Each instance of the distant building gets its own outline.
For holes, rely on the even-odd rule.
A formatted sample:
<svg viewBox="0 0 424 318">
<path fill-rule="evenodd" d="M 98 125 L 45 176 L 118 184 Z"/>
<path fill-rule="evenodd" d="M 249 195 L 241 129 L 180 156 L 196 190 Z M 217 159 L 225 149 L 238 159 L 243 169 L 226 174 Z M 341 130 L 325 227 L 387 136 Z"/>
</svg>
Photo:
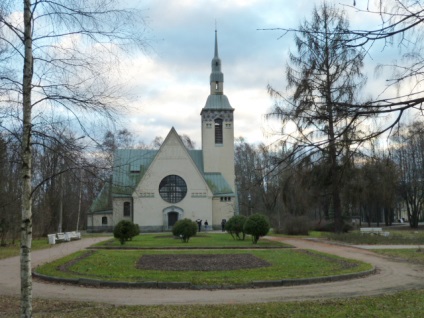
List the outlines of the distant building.
<svg viewBox="0 0 424 318">
<path fill-rule="evenodd" d="M 215 30 L 215 50 L 211 65 L 212 69 L 210 77 L 210 94 L 201 112 L 202 150 L 188 150 L 173 127 L 158 150 L 119 149 L 114 156 L 113 176 L 110 183 L 106 184 L 93 203 L 88 214 L 87 223 L 87 231 L 111 231 L 120 220 L 130 220 L 139 225 L 142 232 L 165 231 L 170 230 L 177 220 L 185 218 L 206 221 L 215 229 L 220 229 L 222 219 L 228 220 L 236 211 L 236 201 L 234 154 L 234 126 L 233 109 L 223 91 L 224 78 L 218 53 L 217 34 Z"/>
</svg>

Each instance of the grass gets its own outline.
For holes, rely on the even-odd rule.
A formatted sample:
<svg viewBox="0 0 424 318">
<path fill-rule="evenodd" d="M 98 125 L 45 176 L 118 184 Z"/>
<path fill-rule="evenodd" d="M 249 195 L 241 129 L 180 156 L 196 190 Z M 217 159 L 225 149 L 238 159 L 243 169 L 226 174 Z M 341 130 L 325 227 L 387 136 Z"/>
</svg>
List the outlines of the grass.
<svg viewBox="0 0 424 318">
<path fill-rule="evenodd" d="M 127 242 L 122 246 L 117 239 L 113 239 L 99 243 L 93 246 L 99 246 L 133 248 L 180 248 L 184 249 L 191 248 L 228 248 L 241 247 L 245 248 L 266 247 L 288 247 L 288 245 L 283 243 L 260 239 L 257 244 L 253 245 L 250 236 L 246 236 L 246 240 L 234 240 L 229 234 L 223 233 L 208 233 L 210 234 L 201 233 L 191 238 L 188 243 L 183 243 L 180 239 L 172 237 L 172 234 L 169 233 L 165 234 L 144 234 L 134 237 L 133 240 Z"/>
<path fill-rule="evenodd" d="M 307 317 L 322 318 L 335 317 L 386 317 L 390 318 L 397 317 L 424 317 L 424 304 L 422 300 L 424 296 L 424 290 L 399 292 L 391 295 L 342 299 L 295 302 L 281 302 L 253 304 L 192 305 L 141 306 L 120 306 L 96 303 L 40 299 L 35 298 L 33 302 L 34 316 L 47 318 L 60 317 L 64 318 L 83 317 L 89 318 L 94 317 L 159 317 L 163 318 L 170 317 L 188 318 L 209 317 L 232 317 L 236 318 L 243 317 L 289 317 L 294 318 Z M 0 296 L 0 317 L 17 317 L 19 313 L 19 297 Z"/>
<path fill-rule="evenodd" d="M 77 262 L 69 268 L 73 273 L 60 271 L 59 266 L 79 257 L 84 252 L 79 252 L 56 261 L 37 268 L 37 272 L 42 274 L 59 277 L 70 278 L 82 277 L 96 279 L 132 282 L 149 281 L 172 282 L 188 282 L 198 285 L 233 285 L 249 283 L 256 280 L 272 280 L 296 278 L 329 276 L 337 274 L 346 274 L 371 269 L 371 265 L 357 261 L 343 259 L 335 256 L 312 252 L 306 253 L 302 251 L 289 249 L 281 249 L 277 250 L 213 250 L 214 254 L 248 253 L 265 260 L 273 266 L 249 269 L 221 271 L 175 271 L 141 270 L 136 268 L 135 263 L 145 254 L 170 254 L 170 251 L 110 250 L 98 250 L 92 255 Z M 212 253 L 209 251 L 171 251 L 172 254 L 180 253 L 191 254 Z"/>
<path fill-rule="evenodd" d="M 403 261 L 424 265 L 424 251 L 420 248 L 418 249 L 381 249 L 373 250 L 373 252 L 375 252 L 379 254 L 387 256 Z"/>
<path fill-rule="evenodd" d="M 357 244 L 390 245 L 424 245 L 424 232 L 411 230 L 410 231 L 404 230 L 392 230 L 388 228 L 383 229 L 391 234 L 387 237 L 380 235 L 366 234 L 362 234 L 358 231 L 354 231 L 347 233 L 339 234 L 320 232 L 315 232 L 311 233 L 311 237 L 317 237 L 326 238 L 331 240 L 338 241 L 350 244 Z"/>
<path fill-rule="evenodd" d="M 0 259 L 8 258 L 9 257 L 18 256 L 20 253 L 20 241 L 16 241 L 12 246 L 12 244 L 5 246 L 0 246 Z M 46 248 L 50 247 L 49 246 L 47 238 L 37 238 L 32 240 L 32 250 L 38 250 Z"/>
</svg>

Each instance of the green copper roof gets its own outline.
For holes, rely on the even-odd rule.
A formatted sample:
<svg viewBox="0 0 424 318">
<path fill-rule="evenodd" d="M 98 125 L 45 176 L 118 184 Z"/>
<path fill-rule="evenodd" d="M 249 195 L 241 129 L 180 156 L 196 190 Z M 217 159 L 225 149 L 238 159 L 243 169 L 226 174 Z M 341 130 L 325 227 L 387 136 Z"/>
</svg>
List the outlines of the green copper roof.
<svg viewBox="0 0 424 318">
<path fill-rule="evenodd" d="M 203 163 L 203 151 L 201 150 L 188 150 L 189 153 L 192 159 L 196 165 L 198 169 L 202 174 L 204 170 Z"/>
<path fill-rule="evenodd" d="M 92 213 L 102 211 L 111 211 L 112 209 L 112 204 L 110 188 L 110 182 L 106 182 L 99 194 L 93 202 L 90 208 L 89 214 L 90 213 Z"/>
<path fill-rule="evenodd" d="M 138 183 L 144 175 L 157 153 L 157 150 L 127 149 L 120 149 L 115 152 L 113 172 L 113 195 L 131 195 Z"/>
<path fill-rule="evenodd" d="M 228 99 L 225 95 L 214 95 L 212 94 L 208 96 L 206 103 L 202 111 L 205 110 L 229 110 L 233 111 L 234 110 L 231 106 Z"/>
<path fill-rule="evenodd" d="M 234 196 L 234 194 L 224 177 L 223 177 L 221 173 L 205 173 L 204 176 L 207 183 L 214 195 L 220 196 L 218 195 Z"/>
</svg>

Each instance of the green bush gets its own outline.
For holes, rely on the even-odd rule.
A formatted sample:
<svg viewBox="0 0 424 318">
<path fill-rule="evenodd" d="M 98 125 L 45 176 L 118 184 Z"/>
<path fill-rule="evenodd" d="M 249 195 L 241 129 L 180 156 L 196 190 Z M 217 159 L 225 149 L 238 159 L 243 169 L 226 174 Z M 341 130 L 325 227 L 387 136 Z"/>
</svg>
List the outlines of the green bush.
<svg viewBox="0 0 424 318">
<path fill-rule="evenodd" d="M 189 219 L 184 219 L 177 221 L 174 225 L 172 231 L 173 235 L 178 237 L 185 243 L 189 242 L 190 237 L 195 236 L 198 228 L 197 223 Z"/>
<path fill-rule="evenodd" d="M 266 216 L 264 216 L 260 214 L 254 214 L 248 218 L 244 224 L 244 232 L 251 235 L 253 244 L 257 244 L 258 241 L 260 237 L 267 235 L 270 229 L 270 227 L 269 223 L 265 217 Z"/>
<path fill-rule="evenodd" d="M 139 227 L 138 224 L 134 224 L 133 222 L 126 220 L 121 220 L 115 227 L 113 233 L 115 238 L 119 239 L 119 240 L 122 246 L 127 241 L 132 240 L 133 237 L 139 235 L 140 233 Z"/>
<path fill-rule="evenodd" d="M 244 240 L 245 238 L 244 225 L 246 221 L 246 217 L 242 215 L 235 215 L 228 220 L 225 225 L 225 230 L 229 233 L 230 233 L 234 240 L 235 239 Z"/>
</svg>

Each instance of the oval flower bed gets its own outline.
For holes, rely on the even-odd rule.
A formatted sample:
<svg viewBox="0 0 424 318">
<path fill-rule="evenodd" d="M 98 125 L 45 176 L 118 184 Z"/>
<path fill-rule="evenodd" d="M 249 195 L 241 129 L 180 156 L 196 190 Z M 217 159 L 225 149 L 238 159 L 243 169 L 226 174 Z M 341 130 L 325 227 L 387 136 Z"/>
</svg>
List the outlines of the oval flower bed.
<svg viewBox="0 0 424 318">
<path fill-rule="evenodd" d="M 290 249 L 279 249 L 275 250 L 224 250 L 204 251 L 200 250 L 182 251 L 172 251 L 108 250 L 82 251 L 37 268 L 36 273 L 55 277 L 68 278 L 79 278 L 121 282 L 186 282 L 198 286 L 230 286 L 245 285 L 255 281 L 270 281 L 286 279 L 298 279 L 348 274 L 367 271 L 373 269 L 370 264 L 306 250 Z"/>
</svg>

